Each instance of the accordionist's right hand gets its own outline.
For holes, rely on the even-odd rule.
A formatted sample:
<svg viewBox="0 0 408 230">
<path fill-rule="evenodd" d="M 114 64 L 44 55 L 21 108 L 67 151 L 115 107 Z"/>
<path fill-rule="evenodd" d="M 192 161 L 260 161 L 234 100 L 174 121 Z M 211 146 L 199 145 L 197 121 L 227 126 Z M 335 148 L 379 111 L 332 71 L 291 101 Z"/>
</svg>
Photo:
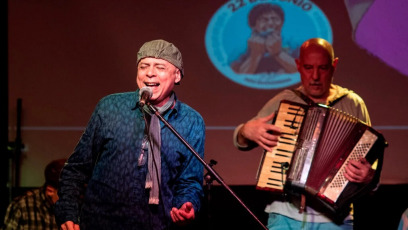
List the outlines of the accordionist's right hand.
<svg viewBox="0 0 408 230">
<path fill-rule="evenodd" d="M 249 142 L 253 142 L 265 149 L 267 151 L 272 151 L 272 148 L 276 146 L 278 142 L 278 137 L 280 136 L 281 132 L 280 128 L 270 123 L 276 115 L 273 112 L 271 115 L 264 117 L 254 119 L 247 122 L 243 125 L 239 131 L 237 140 L 240 145 L 248 145 Z"/>
</svg>

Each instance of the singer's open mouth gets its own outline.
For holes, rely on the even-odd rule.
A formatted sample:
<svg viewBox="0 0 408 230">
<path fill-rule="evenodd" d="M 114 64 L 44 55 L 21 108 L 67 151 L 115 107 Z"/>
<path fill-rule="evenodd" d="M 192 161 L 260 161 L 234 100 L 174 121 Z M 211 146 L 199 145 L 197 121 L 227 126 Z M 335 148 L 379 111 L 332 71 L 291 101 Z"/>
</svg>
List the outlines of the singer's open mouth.
<svg viewBox="0 0 408 230">
<path fill-rule="evenodd" d="M 144 82 L 145 85 L 149 87 L 153 87 L 161 85 L 158 83 L 154 83 Z"/>
</svg>

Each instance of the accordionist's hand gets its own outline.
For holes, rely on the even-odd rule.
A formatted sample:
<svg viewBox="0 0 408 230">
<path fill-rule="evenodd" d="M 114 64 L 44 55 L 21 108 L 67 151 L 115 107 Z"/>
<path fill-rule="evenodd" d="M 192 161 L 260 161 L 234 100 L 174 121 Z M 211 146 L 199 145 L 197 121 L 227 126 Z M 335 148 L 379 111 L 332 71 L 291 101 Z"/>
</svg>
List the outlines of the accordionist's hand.
<svg viewBox="0 0 408 230">
<path fill-rule="evenodd" d="M 350 160 L 347 166 L 346 166 L 344 175 L 350 182 L 363 183 L 368 183 L 373 179 L 374 173 L 375 172 L 372 168 L 370 163 L 364 158 L 359 159 L 361 160 Z"/>
<path fill-rule="evenodd" d="M 280 137 L 280 128 L 276 126 L 271 124 L 271 122 L 276 114 L 272 113 L 271 115 L 264 117 L 251 120 L 245 123 L 241 128 L 238 134 L 238 143 L 245 143 L 249 140 L 254 142 L 266 150 L 271 151 L 273 147 L 277 146 L 278 140 L 279 135 Z"/>
</svg>

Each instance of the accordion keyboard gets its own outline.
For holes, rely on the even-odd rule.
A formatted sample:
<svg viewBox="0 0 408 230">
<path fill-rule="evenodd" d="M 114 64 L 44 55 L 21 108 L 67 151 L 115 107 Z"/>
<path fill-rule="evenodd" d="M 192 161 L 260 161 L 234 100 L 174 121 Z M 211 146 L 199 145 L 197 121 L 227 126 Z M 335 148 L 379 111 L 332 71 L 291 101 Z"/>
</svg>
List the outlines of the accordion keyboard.
<svg viewBox="0 0 408 230">
<path fill-rule="evenodd" d="M 276 191 L 283 191 L 286 178 L 286 171 L 290 163 L 295 150 L 298 136 L 305 113 L 305 109 L 300 106 L 283 102 L 282 102 L 279 109 L 279 113 L 276 114 L 275 125 L 281 128 L 281 135 L 279 138 L 277 146 L 273 148 L 271 152 L 265 151 L 261 160 L 260 168 L 258 169 L 257 178 L 257 189 Z"/>
</svg>

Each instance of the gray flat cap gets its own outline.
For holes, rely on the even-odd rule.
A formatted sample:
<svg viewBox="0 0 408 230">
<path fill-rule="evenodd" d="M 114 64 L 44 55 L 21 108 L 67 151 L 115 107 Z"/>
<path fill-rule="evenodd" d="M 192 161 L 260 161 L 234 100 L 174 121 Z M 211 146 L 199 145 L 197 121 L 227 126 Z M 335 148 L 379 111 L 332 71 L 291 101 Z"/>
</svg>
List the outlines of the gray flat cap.
<svg viewBox="0 0 408 230">
<path fill-rule="evenodd" d="M 182 75 L 183 78 L 184 74 L 184 71 L 182 57 L 181 53 L 179 50 L 175 45 L 164 40 L 158 39 L 159 40 L 154 40 L 144 43 L 142 47 L 139 50 L 137 56 L 137 65 L 142 58 L 150 57 L 157 58 L 165 60 L 169 62 L 179 69 Z"/>
</svg>

